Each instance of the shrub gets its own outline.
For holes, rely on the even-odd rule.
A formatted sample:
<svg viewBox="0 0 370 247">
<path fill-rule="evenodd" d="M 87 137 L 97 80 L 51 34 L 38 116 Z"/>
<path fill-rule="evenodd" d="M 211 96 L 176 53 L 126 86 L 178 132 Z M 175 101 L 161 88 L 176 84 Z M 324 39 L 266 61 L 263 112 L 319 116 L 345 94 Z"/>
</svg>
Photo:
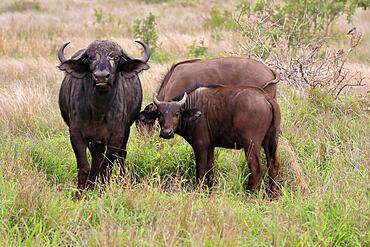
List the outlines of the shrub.
<svg viewBox="0 0 370 247">
<path fill-rule="evenodd" d="M 241 29 L 241 33 L 245 40 L 244 48 L 248 56 L 256 57 L 268 64 L 280 73 L 285 81 L 299 90 L 320 88 L 335 98 L 348 86 L 363 86 L 364 79 L 360 73 L 348 69 L 346 65 L 349 55 L 362 39 L 362 34 L 357 32 L 349 35 L 351 41 L 350 48 L 346 51 L 342 49 L 333 49 L 328 46 L 328 37 L 332 24 L 340 15 L 345 13 L 350 20 L 356 7 L 361 7 L 359 1 L 323 1 L 314 0 L 302 1 L 294 0 L 286 2 L 285 5 L 276 4 L 269 4 L 264 0 L 258 0 L 253 4 L 249 1 L 242 1 L 239 5 L 240 13 L 238 22 Z"/>
<path fill-rule="evenodd" d="M 103 10 L 100 8 L 95 8 L 94 10 L 94 14 L 93 14 L 95 18 L 95 22 L 97 23 L 101 23 L 103 19 Z"/>
<path fill-rule="evenodd" d="M 188 46 L 187 47 L 187 56 L 190 58 L 199 58 L 206 57 L 208 52 L 206 51 L 208 50 L 206 44 L 205 46 L 204 40 L 200 40 L 200 41 L 195 40 Z"/>
<path fill-rule="evenodd" d="M 10 5 L 5 7 L 0 10 L 0 13 L 5 12 L 21 12 L 31 10 L 36 11 L 40 11 L 41 9 L 41 5 L 39 1 L 33 1 L 19 0 L 17 1 L 16 1 Z"/>
<path fill-rule="evenodd" d="M 237 28 L 237 24 L 236 23 L 232 17 L 232 14 L 227 10 L 223 10 L 223 12 L 220 8 L 216 7 L 213 7 L 210 12 L 210 16 L 211 16 L 209 20 L 206 20 L 205 26 L 210 28 L 213 29 L 220 29 L 233 30 Z"/>
<path fill-rule="evenodd" d="M 289 43 L 289 47 L 293 47 L 299 44 L 312 42 L 312 40 L 320 39 L 327 36 L 330 32 L 334 21 L 341 15 L 346 14 L 349 22 L 358 7 L 367 9 L 366 0 L 332 0 L 328 1 L 314 0 L 309 0 L 305 1 L 295 0 L 285 1 L 284 4 L 276 3 L 272 3 L 266 0 L 258 0 L 253 4 L 248 0 L 243 0 L 238 6 L 240 12 L 238 21 L 244 18 L 248 20 L 258 19 L 258 22 L 254 22 L 255 28 L 248 26 L 243 25 L 243 30 L 247 33 L 244 35 L 250 35 L 257 28 L 264 32 L 269 36 L 276 41 L 283 37 L 288 39 Z"/>
<path fill-rule="evenodd" d="M 151 60 L 155 61 L 159 63 L 166 63 L 170 61 L 171 61 L 171 57 L 170 54 L 169 54 L 165 52 L 161 52 L 157 51 L 151 54 Z"/>
<path fill-rule="evenodd" d="M 153 53 L 155 52 L 156 48 L 158 48 L 158 35 L 155 29 L 156 25 L 156 17 L 154 14 L 150 13 L 149 14 L 145 19 L 138 19 L 134 21 L 133 29 L 134 37 L 141 40 L 147 44 L 148 45 L 149 45 Z"/>
</svg>

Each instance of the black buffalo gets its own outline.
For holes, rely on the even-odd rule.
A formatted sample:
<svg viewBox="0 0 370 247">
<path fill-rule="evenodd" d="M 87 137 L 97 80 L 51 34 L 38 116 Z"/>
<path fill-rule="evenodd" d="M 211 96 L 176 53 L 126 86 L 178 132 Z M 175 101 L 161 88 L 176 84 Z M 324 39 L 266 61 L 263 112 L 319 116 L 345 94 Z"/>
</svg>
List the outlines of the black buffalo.
<svg viewBox="0 0 370 247">
<path fill-rule="evenodd" d="M 124 160 L 126 156 L 126 145 L 129 137 L 130 127 L 138 116 L 142 101 L 142 88 L 138 73 L 149 68 L 147 64 L 150 56 L 150 48 L 145 44 L 137 40 L 144 48 L 144 55 L 142 59 L 131 58 L 117 43 L 109 40 L 96 40 L 85 49 L 79 50 L 69 59 L 64 58 L 64 49 L 69 43 L 62 45 L 58 52 L 58 57 L 61 63 L 58 68 L 66 73 L 60 88 L 59 99 L 59 105 L 62 117 L 69 128 L 70 139 L 77 162 L 78 174 L 78 189 L 81 193 L 86 187 L 90 188 L 95 186 L 99 174 L 103 183 L 108 183 L 114 161 L 118 161 L 121 175 L 124 176 Z M 92 157 L 91 170 L 87 158 L 87 148 L 89 149 Z"/>
</svg>

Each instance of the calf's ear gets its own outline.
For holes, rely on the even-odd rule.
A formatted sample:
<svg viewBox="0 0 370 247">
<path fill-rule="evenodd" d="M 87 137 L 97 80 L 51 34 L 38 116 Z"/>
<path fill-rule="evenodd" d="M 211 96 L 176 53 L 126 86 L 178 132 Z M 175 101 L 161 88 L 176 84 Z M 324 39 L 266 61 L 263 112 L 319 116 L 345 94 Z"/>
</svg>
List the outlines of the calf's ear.
<svg viewBox="0 0 370 247">
<path fill-rule="evenodd" d="M 70 59 L 63 62 L 58 66 L 59 69 L 68 73 L 69 75 L 70 73 L 73 77 L 81 79 L 82 78 L 89 72 L 89 66 L 81 61 L 79 60 L 74 60 Z"/>
<path fill-rule="evenodd" d="M 129 78 L 134 76 L 144 70 L 146 70 L 150 68 L 148 64 L 142 61 L 137 59 L 132 59 L 134 60 L 126 61 L 118 66 L 118 71 L 122 72 L 125 77 Z"/>
<path fill-rule="evenodd" d="M 145 110 L 152 111 L 156 111 L 157 109 L 157 108 L 154 103 L 151 103 L 147 105 L 144 109 Z"/>
<path fill-rule="evenodd" d="M 157 110 L 153 111 L 143 110 L 145 111 L 140 112 L 138 119 L 143 122 L 148 123 L 154 123 L 156 119 L 158 114 Z"/>
<path fill-rule="evenodd" d="M 193 109 L 187 109 L 183 111 L 182 112 L 182 116 L 184 120 L 189 122 L 194 121 L 196 121 L 202 114 L 200 110 L 195 108 L 191 108 Z"/>
</svg>

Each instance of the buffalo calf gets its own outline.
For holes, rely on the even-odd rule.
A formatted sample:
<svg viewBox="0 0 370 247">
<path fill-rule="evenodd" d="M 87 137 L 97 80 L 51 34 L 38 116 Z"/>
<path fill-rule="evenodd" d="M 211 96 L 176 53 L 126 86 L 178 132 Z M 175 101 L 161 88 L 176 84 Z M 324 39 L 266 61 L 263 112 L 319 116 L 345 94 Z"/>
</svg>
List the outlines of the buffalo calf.
<svg viewBox="0 0 370 247">
<path fill-rule="evenodd" d="M 196 177 L 198 182 L 205 180 L 208 186 L 212 186 L 212 179 L 214 167 L 214 147 L 244 149 L 250 173 L 247 189 L 252 190 L 258 186 L 261 180 L 262 164 L 260 157 L 260 150 L 263 146 L 269 167 L 270 191 L 276 190 L 276 180 L 279 168 L 279 164 L 276 154 L 278 139 L 278 133 L 280 129 L 280 110 L 276 101 L 266 94 L 262 89 L 250 87 L 234 87 L 216 86 L 214 87 L 202 87 L 192 91 L 188 96 L 186 92 L 180 101 L 159 101 L 155 95 L 153 100 L 158 110 L 158 118 L 161 129 L 160 136 L 166 139 L 172 138 L 175 133 L 179 134 L 192 146 L 196 160 Z"/>
<path fill-rule="evenodd" d="M 212 85 L 216 82 L 221 85 L 228 86 L 251 86 L 263 88 L 271 98 L 276 98 L 276 90 L 277 84 L 280 80 L 280 76 L 267 66 L 253 59 L 234 57 L 222 57 L 208 60 L 193 60 L 183 61 L 173 65 L 164 78 L 159 88 L 157 98 L 162 101 L 169 101 L 174 100 L 177 96 L 181 96 L 186 92 L 188 93 L 200 87 L 208 87 Z M 157 116 L 157 111 L 154 105 L 150 104 L 141 112 L 137 121 L 137 125 L 139 129 L 145 129 L 152 130 Z"/>
</svg>

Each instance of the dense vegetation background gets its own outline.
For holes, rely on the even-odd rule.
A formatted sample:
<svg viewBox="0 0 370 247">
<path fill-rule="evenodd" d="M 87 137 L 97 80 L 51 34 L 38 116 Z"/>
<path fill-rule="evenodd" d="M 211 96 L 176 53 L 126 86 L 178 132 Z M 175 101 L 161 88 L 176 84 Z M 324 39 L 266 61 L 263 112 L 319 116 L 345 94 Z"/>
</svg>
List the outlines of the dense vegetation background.
<svg viewBox="0 0 370 247">
<path fill-rule="evenodd" d="M 90 246 L 155 245 L 230 246 L 282 246 L 286 245 L 307 246 L 369 246 L 369 175 L 370 153 L 369 89 L 370 63 L 370 14 L 368 1 L 272 1 L 178 0 L 104 1 L 9 0 L 0 2 L 0 246 L 22 245 L 35 246 L 45 245 Z M 244 187 L 248 175 L 243 153 L 235 150 L 217 150 L 216 186 L 210 194 L 194 187 L 194 159 L 190 146 L 180 136 L 167 142 L 156 136 L 140 136 L 134 127 L 129 141 L 127 162 L 128 174 L 126 181 L 120 184 L 113 182 L 101 196 L 98 189 L 87 193 L 82 201 L 72 200 L 76 184 L 76 166 L 66 127 L 60 116 L 57 104 L 57 95 L 63 75 L 57 68 L 56 50 L 63 42 L 72 41 L 66 52 L 66 56 L 100 38 L 114 39 L 133 56 L 140 56 L 141 52 L 133 40 L 138 37 L 149 43 L 154 51 L 150 64 L 152 68 L 141 75 L 145 98 L 143 105 L 149 102 L 164 75 L 174 62 L 195 57 L 207 58 L 234 55 L 255 57 L 279 71 L 283 77 L 278 89 L 278 98 L 282 111 L 283 138 L 278 151 L 282 165 L 280 179 L 282 194 L 277 200 L 270 200 L 265 194 L 265 182 L 255 193 L 246 193 Z M 355 25 L 356 30 L 346 34 Z"/>
</svg>

